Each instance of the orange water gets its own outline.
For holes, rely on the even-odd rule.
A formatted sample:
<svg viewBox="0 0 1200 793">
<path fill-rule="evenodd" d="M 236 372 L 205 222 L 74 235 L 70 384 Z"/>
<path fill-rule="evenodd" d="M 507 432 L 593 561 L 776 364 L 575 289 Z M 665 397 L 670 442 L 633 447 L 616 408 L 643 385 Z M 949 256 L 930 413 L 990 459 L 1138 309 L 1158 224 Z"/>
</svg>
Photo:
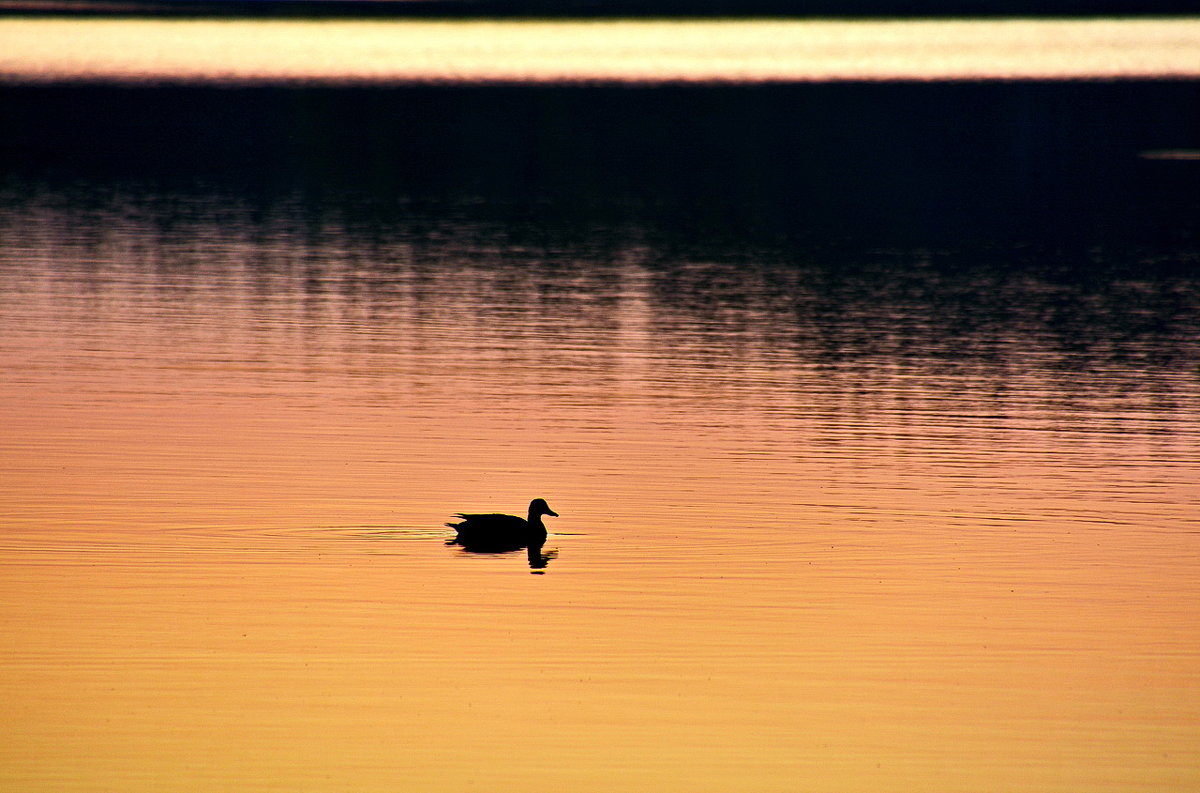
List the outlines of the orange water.
<svg viewBox="0 0 1200 793">
<path fill-rule="evenodd" d="M 1194 279 L 1123 281 L 1101 292 L 1028 274 L 1004 278 L 967 256 L 948 269 L 928 266 L 928 251 L 876 251 L 871 261 L 788 264 L 748 251 L 671 255 L 622 235 L 529 247 L 486 225 L 424 225 L 365 240 L 335 223 L 297 228 L 284 215 L 252 216 L 223 205 L 176 207 L 171 217 L 115 204 L 80 212 L 51 202 L 9 207 L 0 250 L 0 471 L 0 789 L 13 791 L 668 790 L 1180 791 L 1200 784 L 1200 532 L 1200 390 L 1196 376 Z M 545 574 L 532 576 L 524 555 L 475 556 L 445 545 L 444 521 L 456 510 L 519 511 L 536 495 L 554 507 Z M 1136 333 L 1131 315 L 1176 307 L 1171 324 Z"/>
</svg>

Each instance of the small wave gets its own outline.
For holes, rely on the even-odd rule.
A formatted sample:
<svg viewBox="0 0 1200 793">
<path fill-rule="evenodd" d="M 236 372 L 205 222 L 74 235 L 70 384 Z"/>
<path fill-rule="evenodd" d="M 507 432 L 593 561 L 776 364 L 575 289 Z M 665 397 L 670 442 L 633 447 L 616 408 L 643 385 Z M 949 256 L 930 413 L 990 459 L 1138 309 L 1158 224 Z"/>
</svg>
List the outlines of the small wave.
<svg viewBox="0 0 1200 793">
<path fill-rule="evenodd" d="M 295 527 L 272 526 L 220 525 L 173 527 L 132 531 L 66 531 L 57 534 L 37 533 L 11 534 L 0 539 L 0 557 L 13 562 L 82 559 L 95 563 L 101 559 L 130 561 L 147 557 L 170 557 L 232 553 L 256 556 L 305 551 L 361 553 L 366 543 L 379 544 L 368 552 L 383 552 L 383 543 L 395 548 L 401 544 L 442 542 L 448 536 L 445 529 L 388 525 L 351 524 Z"/>
<path fill-rule="evenodd" d="M 1142 159 L 1166 161 L 1200 161 L 1200 149 L 1168 149 L 1164 150 L 1151 150 L 1140 152 L 1138 156 Z"/>
<path fill-rule="evenodd" d="M 391 541 L 432 540 L 444 538 L 447 534 L 446 529 L 422 527 L 402 527 L 391 525 L 357 524 L 359 525 L 331 525 L 325 526 L 264 528 L 259 531 L 263 536 L 284 539 L 293 538 L 338 541 Z"/>
</svg>

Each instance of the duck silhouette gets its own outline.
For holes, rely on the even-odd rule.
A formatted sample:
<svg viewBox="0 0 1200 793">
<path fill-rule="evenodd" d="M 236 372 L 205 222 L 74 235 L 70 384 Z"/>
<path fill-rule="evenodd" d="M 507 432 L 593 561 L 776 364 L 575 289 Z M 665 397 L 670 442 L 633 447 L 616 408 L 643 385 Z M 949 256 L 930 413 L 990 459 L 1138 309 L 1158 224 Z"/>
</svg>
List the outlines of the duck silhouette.
<svg viewBox="0 0 1200 793">
<path fill-rule="evenodd" d="M 456 513 L 459 523 L 445 523 L 447 527 L 455 529 L 458 536 L 449 544 L 457 544 L 469 551 L 485 553 L 500 553 L 528 548 L 539 551 L 546 541 L 547 532 L 540 517 L 544 515 L 558 517 L 558 513 L 551 510 L 544 499 L 537 498 L 530 502 L 527 519 L 505 514 L 476 514 Z"/>
</svg>

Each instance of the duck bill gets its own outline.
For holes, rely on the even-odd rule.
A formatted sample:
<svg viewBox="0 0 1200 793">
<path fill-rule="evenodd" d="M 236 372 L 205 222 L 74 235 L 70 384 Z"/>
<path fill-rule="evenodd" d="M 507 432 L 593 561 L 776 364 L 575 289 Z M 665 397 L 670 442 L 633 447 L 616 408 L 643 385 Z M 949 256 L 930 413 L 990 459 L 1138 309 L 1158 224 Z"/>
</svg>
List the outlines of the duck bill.
<svg viewBox="0 0 1200 793">
<path fill-rule="evenodd" d="M 547 509 L 547 512 L 544 514 L 555 517 L 559 517 L 558 513 L 555 512 L 551 510 Z"/>
</svg>

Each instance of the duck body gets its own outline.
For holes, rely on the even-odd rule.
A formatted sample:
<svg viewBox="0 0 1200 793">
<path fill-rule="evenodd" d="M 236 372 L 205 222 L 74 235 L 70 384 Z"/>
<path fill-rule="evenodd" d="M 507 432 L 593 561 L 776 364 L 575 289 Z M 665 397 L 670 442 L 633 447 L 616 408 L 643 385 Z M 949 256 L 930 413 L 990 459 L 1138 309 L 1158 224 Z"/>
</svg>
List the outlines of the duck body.
<svg viewBox="0 0 1200 793">
<path fill-rule="evenodd" d="M 455 529 L 457 533 L 454 543 L 467 549 L 486 552 L 503 552 L 533 546 L 542 547 L 548 534 L 541 520 L 541 515 L 558 516 L 547 504 L 545 500 L 538 498 L 530 503 L 527 519 L 501 513 L 480 514 L 459 513 L 454 516 L 461 520 L 456 523 L 445 523 L 447 527 Z"/>
</svg>

